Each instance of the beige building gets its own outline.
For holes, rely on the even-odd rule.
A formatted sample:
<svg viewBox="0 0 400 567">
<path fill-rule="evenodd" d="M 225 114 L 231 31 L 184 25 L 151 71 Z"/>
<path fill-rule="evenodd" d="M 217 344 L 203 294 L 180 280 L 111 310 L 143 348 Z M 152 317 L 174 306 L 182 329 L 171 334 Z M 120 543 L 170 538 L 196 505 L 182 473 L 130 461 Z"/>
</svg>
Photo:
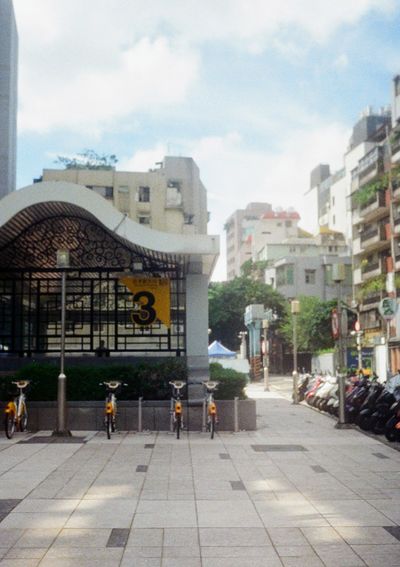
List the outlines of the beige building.
<svg viewBox="0 0 400 567">
<path fill-rule="evenodd" d="M 124 213 L 133 220 L 152 229 L 171 233 L 186 234 L 206 234 L 208 217 L 206 199 L 206 190 L 200 179 L 199 169 L 192 158 L 166 156 L 162 162 L 156 164 L 155 168 L 145 172 L 131 172 L 117 171 L 113 168 L 107 169 L 44 169 L 41 181 L 52 181 L 69 182 L 87 187 L 111 202 L 120 212 Z"/>
<path fill-rule="evenodd" d="M 232 213 L 225 223 L 226 237 L 227 263 L 227 279 L 230 280 L 240 275 L 240 270 L 243 263 L 252 258 L 252 236 L 255 226 L 259 221 L 262 214 L 273 210 L 270 203 L 260 203 L 254 202 L 247 205 L 245 209 L 239 209 Z"/>
</svg>

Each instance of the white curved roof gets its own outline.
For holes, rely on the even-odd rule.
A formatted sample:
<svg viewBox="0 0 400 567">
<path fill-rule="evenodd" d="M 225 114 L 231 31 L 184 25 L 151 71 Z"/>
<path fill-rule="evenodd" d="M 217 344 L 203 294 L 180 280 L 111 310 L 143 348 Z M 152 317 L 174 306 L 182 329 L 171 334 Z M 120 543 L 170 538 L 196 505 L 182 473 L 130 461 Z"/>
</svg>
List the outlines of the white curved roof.
<svg viewBox="0 0 400 567">
<path fill-rule="evenodd" d="M 46 218 L 49 214 L 50 204 L 57 204 L 58 212 L 65 210 L 65 214 L 75 211 L 83 211 L 86 217 L 96 222 L 131 246 L 140 247 L 163 254 L 186 257 L 191 262 L 202 263 L 202 272 L 211 275 L 213 269 L 219 253 L 219 236 L 175 234 L 153 230 L 134 221 L 119 211 L 109 202 L 91 190 L 83 186 L 61 181 L 35 183 L 34 184 L 9 194 L 0 200 L 0 247 L 6 243 L 10 238 L 16 236 L 28 219 L 32 223 Z M 23 214 L 23 223 L 21 219 Z"/>
</svg>

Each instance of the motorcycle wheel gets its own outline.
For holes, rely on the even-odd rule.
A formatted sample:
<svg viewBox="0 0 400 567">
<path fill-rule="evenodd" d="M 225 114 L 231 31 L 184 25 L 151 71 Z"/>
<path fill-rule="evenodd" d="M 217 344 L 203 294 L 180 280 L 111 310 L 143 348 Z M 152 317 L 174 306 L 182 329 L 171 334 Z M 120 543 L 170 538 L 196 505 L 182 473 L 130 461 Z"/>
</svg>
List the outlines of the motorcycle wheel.
<svg viewBox="0 0 400 567">
<path fill-rule="evenodd" d="M 377 417 L 376 421 L 375 422 L 372 427 L 372 430 L 374 433 L 379 435 L 384 433 L 387 419 L 386 417 Z"/>
<path fill-rule="evenodd" d="M 357 421 L 357 423 L 361 429 L 365 431 L 369 431 L 372 427 L 372 418 L 371 414 L 367 414 L 359 415 Z"/>
<path fill-rule="evenodd" d="M 387 440 L 391 442 L 399 441 L 400 439 L 400 430 L 395 427 L 398 422 L 398 418 L 394 417 L 392 417 L 386 424 L 384 433 Z"/>
</svg>

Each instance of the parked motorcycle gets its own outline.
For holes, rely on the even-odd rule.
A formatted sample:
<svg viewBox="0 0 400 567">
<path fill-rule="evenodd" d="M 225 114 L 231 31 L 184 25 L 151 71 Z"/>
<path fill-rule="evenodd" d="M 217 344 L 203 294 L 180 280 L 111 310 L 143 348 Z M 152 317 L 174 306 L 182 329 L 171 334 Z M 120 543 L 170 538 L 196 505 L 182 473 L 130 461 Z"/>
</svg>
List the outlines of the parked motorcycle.
<svg viewBox="0 0 400 567">
<path fill-rule="evenodd" d="M 375 410 L 377 401 L 380 397 L 384 389 L 384 384 L 377 382 L 371 384 L 369 390 L 368 395 L 365 399 L 361 407 L 358 415 L 356 421 L 357 425 L 362 429 L 366 431 L 371 430 L 372 426 L 372 416 Z"/>
<path fill-rule="evenodd" d="M 357 382 L 352 390 L 346 397 L 345 406 L 346 410 L 346 421 L 349 423 L 354 423 L 356 420 L 363 404 L 368 395 L 370 386 L 370 382 L 367 377 L 363 377 L 365 376 L 359 378 L 358 382 Z"/>
<path fill-rule="evenodd" d="M 390 409 L 392 416 L 388 420 L 385 425 L 384 432 L 386 439 L 391 442 L 400 441 L 400 389 L 398 386 L 394 391 L 393 395 L 396 400 Z"/>
</svg>

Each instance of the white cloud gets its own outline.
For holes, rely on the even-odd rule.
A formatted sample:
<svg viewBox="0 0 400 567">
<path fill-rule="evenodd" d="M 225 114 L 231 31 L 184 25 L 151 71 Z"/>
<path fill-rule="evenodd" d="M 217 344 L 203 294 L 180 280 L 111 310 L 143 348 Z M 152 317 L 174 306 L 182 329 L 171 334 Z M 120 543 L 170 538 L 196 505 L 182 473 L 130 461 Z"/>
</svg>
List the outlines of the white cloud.
<svg viewBox="0 0 400 567">
<path fill-rule="evenodd" d="M 184 101 L 198 78 L 201 45 L 216 41 L 259 54 L 267 49 L 277 50 L 290 58 L 302 57 L 305 37 L 312 41 L 325 42 L 342 24 L 354 24 L 371 10 L 387 13 L 396 8 L 396 0 L 338 0 L 332 2 L 309 0 L 248 0 L 202 0 L 169 0 L 154 0 L 147 2 L 139 0 L 14 0 L 20 39 L 20 114 L 19 123 L 21 130 L 46 131 L 63 128 L 79 131 L 102 132 L 114 120 L 132 116 L 137 110 L 147 112 Z"/>
<path fill-rule="evenodd" d="M 198 59 L 192 52 L 175 47 L 165 38 L 158 38 L 153 41 L 147 38 L 143 38 L 130 48 L 118 54 L 113 66 L 102 69 L 77 67 L 74 71 L 69 70 L 49 75 L 38 69 L 23 68 L 21 75 L 21 96 L 19 125 L 22 130 L 32 130 L 43 132 L 56 128 L 94 131 L 104 128 L 114 120 L 130 115 L 136 111 L 179 103 L 184 99 L 188 90 L 196 79 L 198 71 Z"/>
<path fill-rule="evenodd" d="M 168 153 L 167 146 L 163 144 L 157 144 L 156 148 L 152 148 L 145 150 L 139 150 L 131 157 L 122 159 L 118 165 L 118 169 L 129 171 L 147 171 L 155 166 L 156 162 L 161 162 Z"/>
</svg>

